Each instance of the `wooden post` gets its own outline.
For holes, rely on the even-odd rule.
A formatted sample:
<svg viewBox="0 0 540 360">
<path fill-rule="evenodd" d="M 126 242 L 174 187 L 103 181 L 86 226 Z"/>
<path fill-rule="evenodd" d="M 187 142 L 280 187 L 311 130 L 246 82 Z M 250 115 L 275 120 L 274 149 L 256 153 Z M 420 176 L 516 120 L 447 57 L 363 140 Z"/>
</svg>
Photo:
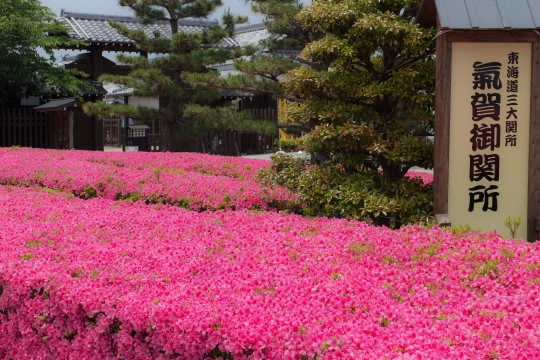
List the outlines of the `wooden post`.
<svg viewBox="0 0 540 360">
<path fill-rule="evenodd" d="M 30 126 L 30 120 L 28 116 L 28 109 L 24 108 L 22 109 L 23 113 L 23 141 L 21 141 L 22 145 L 26 147 L 31 147 L 29 136 Z"/>
<path fill-rule="evenodd" d="M 73 108 L 71 108 L 70 107 L 68 116 L 69 132 L 69 150 L 74 149 L 74 135 L 73 131 L 74 123 L 74 115 Z"/>
<path fill-rule="evenodd" d="M 1 109 L 1 113 L 0 117 L 1 121 L 1 127 L 2 137 L 1 141 L 0 146 L 5 147 L 6 145 L 6 129 L 5 125 L 6 119 L 6 111 L 5 109 Z"/>
<path fill-rule="evenodd" d="M 92 44 L 91 48 L 92 60 L 92 80 L 97 81 L 99 76 L 103 73 L 102 56 L 102 51 L 103 53 L 102 47 L 95 44 Z"/>
<path fill-rule="evenodd" d="M 22 126 L 22 121 L 21 108 L 18 108 L 17 111 L 17 115 L 16 119 L 18 131 L 18 136 L 17 141 L 14 145 L 22 146 L 22 129 L 21 124 Z"/>
<path fill-rule="evenodd" d="M 43 143 L 43 132 L 45 129 L 45 127 L 43 123 L 44 122 L 43 120 L 46 114 L 42 114 L 39 112 L 34 112 L 38 121 L 38 128 L 37 135 L 38 139 L 37 146 L 40 148 L 44 148 L 45 146 Z"/>
<path fill-rule="evenodd" d="M 437 39 L 436 51 L 437 55 L 436 78 L 436 95 L 435 104 L 436 110 L 435 121 L 434 184 L 434 192 L 435 196 L 434 207 L 434 211 L 435 215 L 442 214 L 448 214 L 449 171 L 449 153 L 450 131 L 451 75 L 452 47 L 452 43 L 447 41 L 447 34 L 441 34 Z M 440 29 L 439 23 L 437 28 Z"/>
<path fill-rule="evenodd" d="M 13 119 L 13 115 L 14 111 L 15 110 L 7 109 L 7 119 L 6 117 L 7 123 L 7 142 L 6 146 L 12 146 L 13 129 L 14 128 L 12 124 L 14 123 Z"/>
<path fill-rule="evenodd" d="M 540 217 L 540 160 L 540 121 L 538 117 L 540 116 L 540 43 L 535 41 L 532 45 L 532 70 L 531 105 L 530 135 L 529 162 L 528 216 L 526 223 L 527 227 L 527 240 L 531 242 L 538 240 L 539 229 L 535 227 L 535 219 Z"/>
</svg>

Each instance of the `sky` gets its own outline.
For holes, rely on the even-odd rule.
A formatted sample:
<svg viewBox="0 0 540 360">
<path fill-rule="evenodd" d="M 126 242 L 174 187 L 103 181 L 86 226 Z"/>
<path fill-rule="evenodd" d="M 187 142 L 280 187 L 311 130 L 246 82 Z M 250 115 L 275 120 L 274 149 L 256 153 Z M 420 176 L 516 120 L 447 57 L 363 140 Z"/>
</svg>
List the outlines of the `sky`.
<svg viewBox="0 0 540 360">
<path fill-rule="evenodd" d="M 58 16 L 62 9 L 74 12 L 80 12 L 97 14 L 116 15 L 133 15 L 132 11 L 128 8 L 119 6 L 117 0 L 41 0 L 42 5 L 51 8 Z M 217 9 L 215 13 L 209 16 L 209 19 L 221 19 L 221 16 L 226 8 L 230 7 L 232 13 L 242 15 L 249 16 L 251 24 L 262 22 L 262 16 L 251 13 L 251 5 L 242 0 L 222 0 L 224 6 Z"/>
<path fill-rule="evenodd" d="M 133 15 L 131 9 L 119 6 L 117 0 L 41 0 L 42 5 L 50 8 L 59 16 L 62 9 L 73 12 L 77 12 L 110 15 Z M 250 25 L 262 22 L 263 17 L 258 14 L 254 14 L 251 10 L 251 5 L 243 0 L 222 0 L 224 6 L 217 9 L 213 14 L 209 16 L 209 19 L 215 19 L 220 20 L 226 8 L 230 7 L 232 14 L 248 16 Z M 75 54 L 79 52 L 64 50 L 59 50 L 55 52 L 56 61 L 61 61 L 62 57 L 67 54 Z M 116 61 L 116 54 L 109 53 L 102 54 L 113 61 Z"/>
</svg>

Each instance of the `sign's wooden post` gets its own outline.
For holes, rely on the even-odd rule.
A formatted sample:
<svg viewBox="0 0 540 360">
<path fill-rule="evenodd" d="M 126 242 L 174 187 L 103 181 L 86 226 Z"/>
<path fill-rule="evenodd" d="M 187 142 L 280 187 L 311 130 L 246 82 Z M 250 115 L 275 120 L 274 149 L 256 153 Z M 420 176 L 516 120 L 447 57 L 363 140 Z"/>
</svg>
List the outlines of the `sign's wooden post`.
<svg viewBox="0 0 540 360">
<path fill-rule="evenodd" d="M 540 230 L 540 223 L 538 220 L 540 217 L 540 43 L 537 41 L 532 44 L 532 70 L 531 109 L 530 138 L 529 173 L 528 202 L 527 235 L 528 241 L 535 241 L 538 239 Z"/>
<path fill-rule="evenodd" d="M 434 211 L 438 221 L 444 224 L 463 225 L 468 223 L 474 228 L 486 231 L 498 230 L 503 237 L 510 237 L 503 220 L 509 216 L 524 219 L 517 236 L 533 242 L 537 240 L 540 229 L 540 33 L 540 6 L 533 0 L 513 0 L 511 9 L 497 1 L 461 0 L 423 0 L 417 20 L 421 26 L 437 28 L 436 104 L 435 127 Z"/>
<path fill-rule="evenodd" d="M 437 58 L 436 71 L 436 100 L 435 104 L 436 108 L 435 121 L 435 141 L 434 192 L 435 196 L 434 201 L 434 211 L 436 215 L 448 214 L 448 197 L 449 175 L 449 149 L 450 129 L 449 125 L 450 115 L 451 91 L 450 84 L 451 75 L 452 43 L 446 40 L 446 34 L 439 34 L 437 41 L 436 53 Z M 440 25 L 437 21 L 437 27 L 439 33 Z"/>
</svg>

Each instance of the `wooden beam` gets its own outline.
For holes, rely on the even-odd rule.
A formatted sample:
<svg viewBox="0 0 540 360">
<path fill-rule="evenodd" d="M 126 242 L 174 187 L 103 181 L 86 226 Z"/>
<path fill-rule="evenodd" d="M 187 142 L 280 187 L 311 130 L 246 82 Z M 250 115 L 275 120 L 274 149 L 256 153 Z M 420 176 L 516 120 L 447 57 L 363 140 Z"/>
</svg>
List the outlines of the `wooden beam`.
<svg viewBox="0 0 540 360">
<path fill-rule="evenodd" d="M 92 44 L 91 48 L 92 60 L 92 80 L 97 81 L 99 77 L 103 72 L 102 54 L 103 52 L 102 46 L 99 46 L 95 44 Z"/>
<path fill-rule="evenodd" d="M 508 43 L 506 42 L 515 43 L 538 43 L 540 36 L 535 31 L 531 30 L 452 30 L 446 33 L 447 37 L 446 41 L 451 42 L 495 42 Z"/>
<path fill-rule="evenodd" d="M 530 138 L 529 161 L 528 217 L 527 222 L 527 240 L 531 242 L 538 240 L 538 231 L 535 225 L 535 218 L 540 217 L 540 118 L 539 120 L 540 112 L 540 43 L 532 43 L 532 74 L 531 79 L 532 83 L 531 94 Z"/>
<path fill-rule="evenodd" d="M 436 102 L 435 129 L 434 144 L 435 148 L 434 159 L 434 214 L 448 214 L 449 171 L 450 119 L 451 85 L 452 47 L 452 43 L 447 41 L 446 34 L 442 34 L 437 39 L 436 52 L 437 56 L 436 75 Z"/>
</svg>

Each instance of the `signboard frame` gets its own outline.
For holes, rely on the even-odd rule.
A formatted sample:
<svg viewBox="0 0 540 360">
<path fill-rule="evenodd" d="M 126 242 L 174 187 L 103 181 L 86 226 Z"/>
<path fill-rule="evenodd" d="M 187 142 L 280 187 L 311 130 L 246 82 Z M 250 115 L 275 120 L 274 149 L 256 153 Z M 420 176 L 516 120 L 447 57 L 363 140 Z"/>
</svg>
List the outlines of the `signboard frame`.
<svg viewBox="0 0 540 360">
<path fill-rule="evenodd" d="M 448 218 L 450 146 L 450 120 L 451 96 L 452 62 L 452 44 L 456 42 L 465 42 L 532 43 L 532 54 L 530 116 L 529 145 L 528 206 L 527 219 L 523 219 L 523 226 L 527 227 L 527 240 L 532 242 L 538 240 L 540 225 L 540 70 L 540 49 L 539 42 L 540 34 L 533 30 L 441 30 L 440 24 L 437 19 L 438 36 L 437 41 L 436 93 L 435 136 L 434 201 L 434 212 L 438 220 L 448 226 L 452 220 Z"/>
</svg>

